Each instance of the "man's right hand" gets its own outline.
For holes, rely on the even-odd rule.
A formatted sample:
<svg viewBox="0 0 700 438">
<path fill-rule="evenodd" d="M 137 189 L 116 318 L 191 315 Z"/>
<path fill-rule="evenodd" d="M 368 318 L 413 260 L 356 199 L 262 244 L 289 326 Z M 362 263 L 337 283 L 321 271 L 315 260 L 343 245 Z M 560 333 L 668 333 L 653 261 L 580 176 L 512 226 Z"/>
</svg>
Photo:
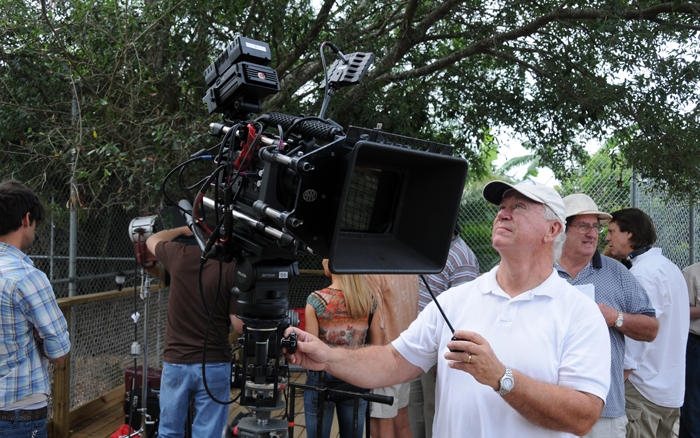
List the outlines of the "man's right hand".
<svg viewBox="0 0 700 438">
<path fill-rule="evenodd" d="M 332 348 L 327 345 L 318 338 L 295 327 L 289 327 L 285 332 L 285 339 L 293 332 L 297 334 L 297 351 L 293 354 L 288 353 L 284 348 L 285 356 L 291 364 L 301 366 L 309 370 L 318 371 L 324 370 L 326 365 L 329 360 L 332 353 Z"/>
</svg>

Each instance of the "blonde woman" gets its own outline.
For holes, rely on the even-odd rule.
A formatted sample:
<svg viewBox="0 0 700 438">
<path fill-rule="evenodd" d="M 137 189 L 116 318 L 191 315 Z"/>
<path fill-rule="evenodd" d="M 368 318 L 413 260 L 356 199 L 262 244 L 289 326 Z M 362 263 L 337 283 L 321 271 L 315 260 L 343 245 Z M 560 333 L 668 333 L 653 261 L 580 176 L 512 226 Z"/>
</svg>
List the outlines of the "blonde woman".
<svg viewBox="0 0 700 438">
<path fill-rule="evenodd" d="M 377 304 L 363 275 L 341 275 L 331 274 L 328 269 L 328 259 L 323 259 L 323 265 L 326 276 L 331 277 L 332 283 L 329 287 L 311 293 L 307 299 L 305 314 L 307 332 L 317 337 L 331 346 L 356 349 L 366 344 L 369 338 L 380 341 L 382 336 L 379 320 L 370 325 L 370 317 L 376 309 Z M 304 402 L 307 438 L 329 438 L 335 409 L 338 415 L 340 438 L 352 438 L 353 420 L 353 399 L 341 400 L 332 396 L 324 403 L 323 428 L 323 437 L 317 437 L 317 423 L 318 393 L 314 391 L 305 391 Z M 366 400 L 360 400 L 358 416 L 358 438 L 362 437 L 364 420 L 367 404 Z M 307 371 L 307 385 L 317 386 L 320 380 L 321 372 Z M 326 379 L 332 379 L 332 376 L 326 375 Z"/>
</svg>

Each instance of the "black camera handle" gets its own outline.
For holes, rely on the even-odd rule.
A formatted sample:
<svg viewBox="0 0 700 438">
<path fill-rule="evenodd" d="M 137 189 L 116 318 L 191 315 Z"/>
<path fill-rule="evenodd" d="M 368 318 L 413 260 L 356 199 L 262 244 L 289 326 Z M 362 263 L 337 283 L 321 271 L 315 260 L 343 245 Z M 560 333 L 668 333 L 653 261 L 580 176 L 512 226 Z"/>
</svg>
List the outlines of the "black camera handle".
<svg viewBox="0 0 700 438">
<path fill-rule="evenodd" d="M 353 429 L 352 436 L 358 436 L 358 432 L 359 424 L 358 420 L 359 414 L 359 400 L 362 399 L 371 403 L 377 403 L 391 405 L 394 401 L 394 397 L 375 394 L 370 392 L 364 393 L 334 389 L 325 386 L 325 382 L 322 378 L 320 385 L 316 386 L 294 383 L 289 382 L 288 387 L 291 392 L 290 397 L 290 401 L 287 406 L 287 418 L 289 422 L 289 437 L 293 437 L 295 410 L 296 389 L 314 391 L 318 392 L 317 433 L 318 438 L 324 435 L 322 434 L 323 426 L 323 416 L 325 401 L 329 395 L 337 395 L 349 397 L 353 399 Z M 369 419 L 370 405 L 368 404 L 366 412 L 365 426 L 366 426 L 366 435 L 369 436 Z"/>
<path fill-rule="evenodd" d="M 453 335 L 451 340 L 464 340 L 458 338 L 454 335 L 455 331 L 453 327 L 447 317 L 431 289 L 425 276 L 421 274 L 420 277 L 423 281 L 423 282 L 441 314 Z M 456 350 L 450 349 L 451 352 L 463 352 L 463 350 Z"/>
</svg>

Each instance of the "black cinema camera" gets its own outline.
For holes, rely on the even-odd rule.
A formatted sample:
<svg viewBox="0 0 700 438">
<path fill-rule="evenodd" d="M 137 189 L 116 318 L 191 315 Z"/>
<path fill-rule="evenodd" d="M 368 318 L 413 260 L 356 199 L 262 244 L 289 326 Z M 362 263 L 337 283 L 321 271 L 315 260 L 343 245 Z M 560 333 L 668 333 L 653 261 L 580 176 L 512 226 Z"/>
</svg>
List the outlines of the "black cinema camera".
<svg viewBox="0 0 700 438">
<path fill-rule="evenodd" d="M 209 88 L 203 100 L 210 113 L 222 113 L 223 122 L 210 124 L 210 134 L 223 138 L 217 146 L 196 153 L 170 172 L 169 176 L 197 161 L 212 160 L 211 172 L 199 181 L 199 191 L 191 203 L 184 200 L 179 203 L 206 259 L 237 263 L 234 293 L 245 325 L 243 340 L 243 365 L 235 373 L 242 394 L 240 404 L 256 411 L 256 418 L 246 418 L 238 426 L 239 436 L 286 436 L 287 422 L 270 418 L 270 412 L 285 407 L 279 396 L 279 386 L 284 383 L 281 347 L 295 349 L 295 339 L 281 339 L 288 322 L 288 295 L 292 277 L 298 274 L 297 256 L 306 251 L 329 259 L 332 273 L 438 273 L 444 268 L 467 172 L 466 161 L 451 156 L 452 146 L 351 126 L 346 130 L 328 118 L 266 113 L 251 120 L 251 115 L 262 112 L 261 99 L 280 90 L 276 71 L 266 65 L 271 61 L 269 45 L 239 36 L 204 72 Z M 343 54 L 329 44 L 341 57 L 330 66 L 324 84 L 327 90 L 321 117 L 334 90 L 360 82 L 375 56 L 370 53 Z M 204 224 L 204 215 L 215 215 L 216 228 L 207 228 Z M 255 354 L 254 364 L 247 359 Z"/>
</svg>

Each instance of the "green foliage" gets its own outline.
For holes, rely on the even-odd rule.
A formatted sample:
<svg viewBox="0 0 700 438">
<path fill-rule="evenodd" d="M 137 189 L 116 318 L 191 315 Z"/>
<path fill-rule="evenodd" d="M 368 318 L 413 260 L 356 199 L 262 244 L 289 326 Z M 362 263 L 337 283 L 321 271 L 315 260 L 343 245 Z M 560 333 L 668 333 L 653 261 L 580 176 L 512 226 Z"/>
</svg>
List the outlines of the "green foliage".
<svg viewBox="0 0 700 438">
<path fill-rule="evenodd" d="M 515 168 L 522 166 L 527 165 L 526 173 L 523 176 L 522 180 L 537 177 L 539 173 L 538 169 L 541 167 L 539 156 L 532 154 L 530 155 L 520 156 L 512 158 L 505 162 L 499 169 L 500 172 L 505 173 Z"/>
<path fill-rule="evenodd" d="M 584 193 L 592 198 L 601 211 L 610 212 L 627 207 L 627 205 L 621 205 L 619 200 L 630 200 L 630 187 L 631 171 L 627 165 L 621 161 L 617 149 L 618 140 L 613 137 L 607 141 L 601 148 L 580 166 L 572 172 L 570 178 L 562 182 L 558 190 L 563 197 L 576 193 Z"/>
<path fill-rule="evenodd" d="M 342 125 L 373 127 L 380 122 L 387 131 L 451 144 L 468 160 L 475 179 L 489 174 L 489 157 L 497 144 L 491 133 L 505 127 L 518 134 L 543 166 L 551 167 L 561 180 L 573 164 L 585 159 L 584 141 L 616 134 L 620 141 L 619 151 L 640 175 L 676 195 L 695 196 L 693 181 L 698 181 L 698 76 L 700 64 L 697 43 L 699 6 L 691 2 L 617 2 L 603 1 L 545 2 L 484 1 L 410 2 L 327 0 L 319 5 L 308 0 L 233 2 L 213 0 L 169 0 L 38 2 L 23 0 L 0 0 L 0 175 L 18 178 L 43 189 L 64 190 L 74 171 L 85 207 L 99 208 L 116 205 L 148 212 L 159 200 L 158 190 L 167 171 L 196 151 L 216 144 L 206 133 L 207 125 L 219 117 L 209 116 L 200 101 L 206 91 L 202 72 L 237 33 L 269 43 L 282 91 L 265 102 L 265 109 L 294 114 L 317 114 L 323 100 L 319 43 L 329 39 L 346 52 L 373 51 L 378 57 L 362 84 L 336 92 L 326 115 Z M 336 56 L 327 50 L 328 63 Z"/>
</svg>

